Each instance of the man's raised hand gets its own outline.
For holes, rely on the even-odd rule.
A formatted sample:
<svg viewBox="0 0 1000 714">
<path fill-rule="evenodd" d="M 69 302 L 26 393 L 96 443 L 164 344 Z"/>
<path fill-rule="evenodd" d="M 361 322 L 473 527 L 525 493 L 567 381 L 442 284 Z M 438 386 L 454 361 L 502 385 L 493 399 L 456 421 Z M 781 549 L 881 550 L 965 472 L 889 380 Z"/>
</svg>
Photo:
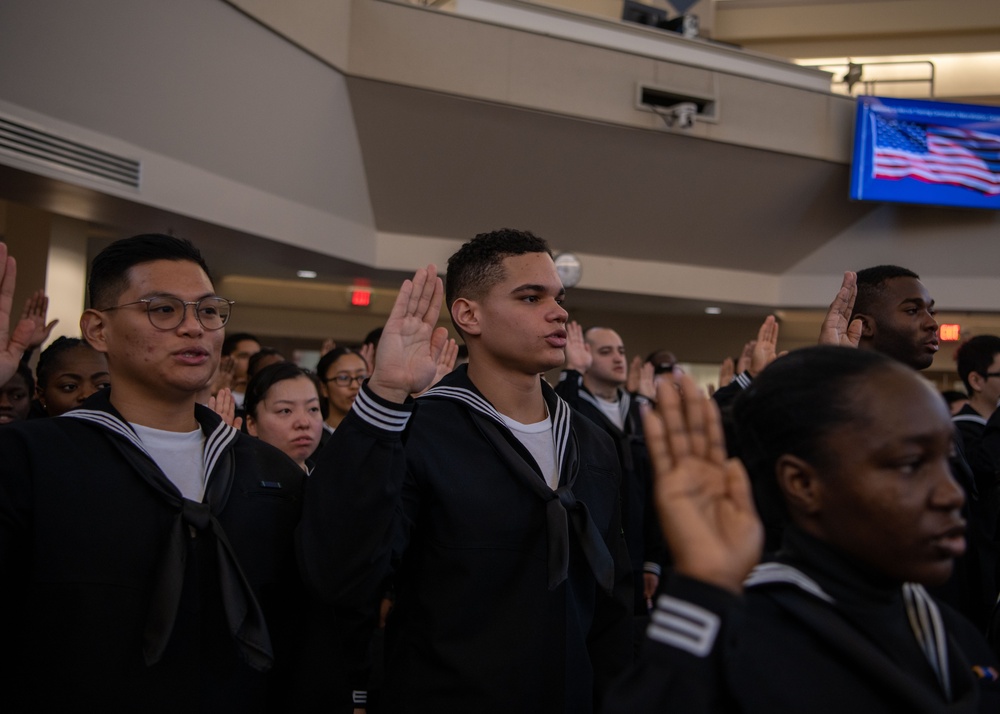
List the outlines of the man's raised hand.
<svg viewBox="0 0 1000 714">
<path fill-rule="evenodd" d="M 762 324 L 758 332 L 757 339 L 752 341 L 751 360 L 748 369 L 750 375 L 754 377 L 778 357 L 777 346 L 779 327 L 776 319 L 773 315 L 769 315 Z"/>
<path fill-rule="evenodd" d="M 857 293 L 857 277 L 855 272 L 845 272 L 841 287 L 833 301 L 823 322 L 818 344 L 849 347 L 858 347 L 862 333 L 863 326 L 860 318 L 851 321 L 850 317 L 853 310 Z"/>
<path fill-rule="evenodd" d="M 571 321 L 566 324 L 567 340 L 565 349 L 566 359 L 565 369 L 574 370 L 584 375 L 592 364 L 593 357 L 589 347 L 586 343 L 582 327 L 575 321 Z"/>
<path fill-rule="evenodd" d="M 14 375 L 21 357 L 30 346 L 30 342 L 35 329 L 35 322 L 29 318 L 22 318 L 11 333 L 10 324 L 16 278 L 16 264 L 14 258 L 8 255 L 6 243 L 0 242 L 0 384 L 4 384 Z"/>
<path fill-rule="evenodd" d="M 434 379 L 438 366 L 438 360 L 447 340 L 447 329 L 436 326 L 443 301 L 443 285 L 433 265 L 416 270 L 412 279 L 404 281 L 384 328 L 375 356 L 375 365 L 368 387 L 377 395 L 390 401 L 403 403 L 409 394 L 422 392 Z"/>
</svg>

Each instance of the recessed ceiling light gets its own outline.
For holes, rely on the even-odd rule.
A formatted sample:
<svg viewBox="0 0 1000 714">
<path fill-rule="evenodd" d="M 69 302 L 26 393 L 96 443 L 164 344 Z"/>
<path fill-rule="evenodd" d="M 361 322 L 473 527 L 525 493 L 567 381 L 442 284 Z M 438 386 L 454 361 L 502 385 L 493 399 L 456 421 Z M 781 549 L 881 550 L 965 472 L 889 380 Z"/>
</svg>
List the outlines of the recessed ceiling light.
<svg viewBox="0 0 1000 714">
<path fill-rule="evenodd" d="M 705 308 L 705 313 L 712 315 L 718 315 L 722 313 L 722 309 L 719 307 L 711 306 Z"/>
<path fill-rule="evenodd" d="M 299 278 L 310 279 L 315 279 L 317 276 L 317 272 L 310 270 L 300 270 L 296 273 Z"/>
</svg>

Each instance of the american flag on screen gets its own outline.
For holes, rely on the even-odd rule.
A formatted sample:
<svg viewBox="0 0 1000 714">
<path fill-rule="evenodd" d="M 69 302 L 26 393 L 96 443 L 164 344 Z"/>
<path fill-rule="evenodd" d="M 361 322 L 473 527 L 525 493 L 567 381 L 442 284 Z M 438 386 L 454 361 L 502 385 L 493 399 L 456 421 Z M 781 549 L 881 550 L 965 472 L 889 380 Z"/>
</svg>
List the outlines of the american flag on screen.
<svg viewBox="0 0 1000 714">
<path fill-rule="evenodd" d="M 1000 194 L 1000 135 L 992 134 L 953 127 L 928 125 L 875 115 L 874 177 L 878 179 L 899 179 L 907 177 L 931 183 L 961 186 L 990 196 Z"/>
</svg>

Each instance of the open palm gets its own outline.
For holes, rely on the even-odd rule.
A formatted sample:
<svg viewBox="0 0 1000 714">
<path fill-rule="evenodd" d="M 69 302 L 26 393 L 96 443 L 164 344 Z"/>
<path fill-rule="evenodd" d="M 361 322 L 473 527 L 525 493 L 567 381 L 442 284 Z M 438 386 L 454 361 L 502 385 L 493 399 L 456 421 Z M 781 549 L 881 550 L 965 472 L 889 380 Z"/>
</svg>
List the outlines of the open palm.
<svg viewBox="0 0 1000 714">
<path fill-rule="evenodd" d="M 676 383 L 665 381 L 658 386 L 657 406 L 644 411 L 643 420 L 647 443 L 654 468 L 654 497 L 662 528 L 674 558 L 676 572 L 738 592 L 746 575 L 759 559 L 763 543 L 763 528 L 754 508 L 748 477 L 741 463 L 735 459 L 727 459 L 720 416 L 714 402 L 703 395 L 687 375 L 679 375 Z"/>
<path fill-rule="evenodd" d="M 447 329 L 437 326 L 443 299 L 443 286 L 434 266 L 430 265 L 426 268 L 417 270 L 412 279 L 404 281 L 385 326 L 375 356 L 375 364 L 369 387 L 378 395 L 395 402 L 403 402 L 409 394 L 422 392 L 433 380 L 438 368 L 439 359 L 447 341 Z"/>
<path fill-rule="evenodd" d="M 11 332 L 10 323 L 16 279 L 16 263 L 13 257 L 7 254 L 7 245 L 0 241 L 0 385 L 5 384 L 15 373 L 19 362 L 25 351 L 29 348 L 31 338 L 35 330 L 35 323 L 29 318 L 22 318 Z"/>
</svg>

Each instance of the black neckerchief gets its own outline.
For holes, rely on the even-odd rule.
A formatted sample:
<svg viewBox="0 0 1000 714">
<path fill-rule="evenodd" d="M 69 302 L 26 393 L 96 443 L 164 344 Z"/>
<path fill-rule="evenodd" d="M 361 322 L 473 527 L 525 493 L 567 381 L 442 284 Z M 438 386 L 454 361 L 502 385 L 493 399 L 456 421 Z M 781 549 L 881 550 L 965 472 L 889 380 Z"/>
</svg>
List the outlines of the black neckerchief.
<svg viewBox="0 0 1000 714">
<path fill-rule="evenodd" d="M 225 507 L 234 478 L 235 462 L 230 448 L 239 432 L 224 423 L 218 415 L 201 405 L 196 405 L 195 417 L 205 436 L 203 458 L 207 479 L 204 501 L 200 503 L 183 497 L 152 458 L 133 429 L 110 403 L 110 390 L 101 390 L 87 400 L 81 409 L 68 412 L 61 417 L 75 418 L 97 426 L 108 436 L 109 441 L 157 496 L 175 512 L 175 517 L 158 562 L 143 638 L 143 651 L 147 667 L 160 661 L 171 637 L 182 593 L 187 556 L 188 528 L 210 532 L 214 537 L 219 568 L 219 581 L 228 627 L 240 653 L 249 666 L 264 673 L 273 665 L 273 651 L 263 613 L 241 568 L 237 556 L 216 516 Z"/>
<path fill-rule="evenodd" d="M 554 589 L 567 579 L 569 566 L 569 524 L 572 523 L 575 534 L 599 585 L 610 594 L 614 584 L 614 561 L 584 503 L 577 500 L 572 489 L 579 471 L 579 445 L 571 424 L 571 409 L 541 378 L 543 395 L 553 422 L 557 461 L 560 467 L 559 487 L 553 491 L 545 481 L 536 462 L 505 425 L 499 412 L 475 387 L 467 375 L 467 366 L 462 365 L 418 399 L 446 399 L 466 406 L 474 423 L 502 461 L 519 481 L 546 503 L 548 549 L 549 589 Z"/>
</svg>

